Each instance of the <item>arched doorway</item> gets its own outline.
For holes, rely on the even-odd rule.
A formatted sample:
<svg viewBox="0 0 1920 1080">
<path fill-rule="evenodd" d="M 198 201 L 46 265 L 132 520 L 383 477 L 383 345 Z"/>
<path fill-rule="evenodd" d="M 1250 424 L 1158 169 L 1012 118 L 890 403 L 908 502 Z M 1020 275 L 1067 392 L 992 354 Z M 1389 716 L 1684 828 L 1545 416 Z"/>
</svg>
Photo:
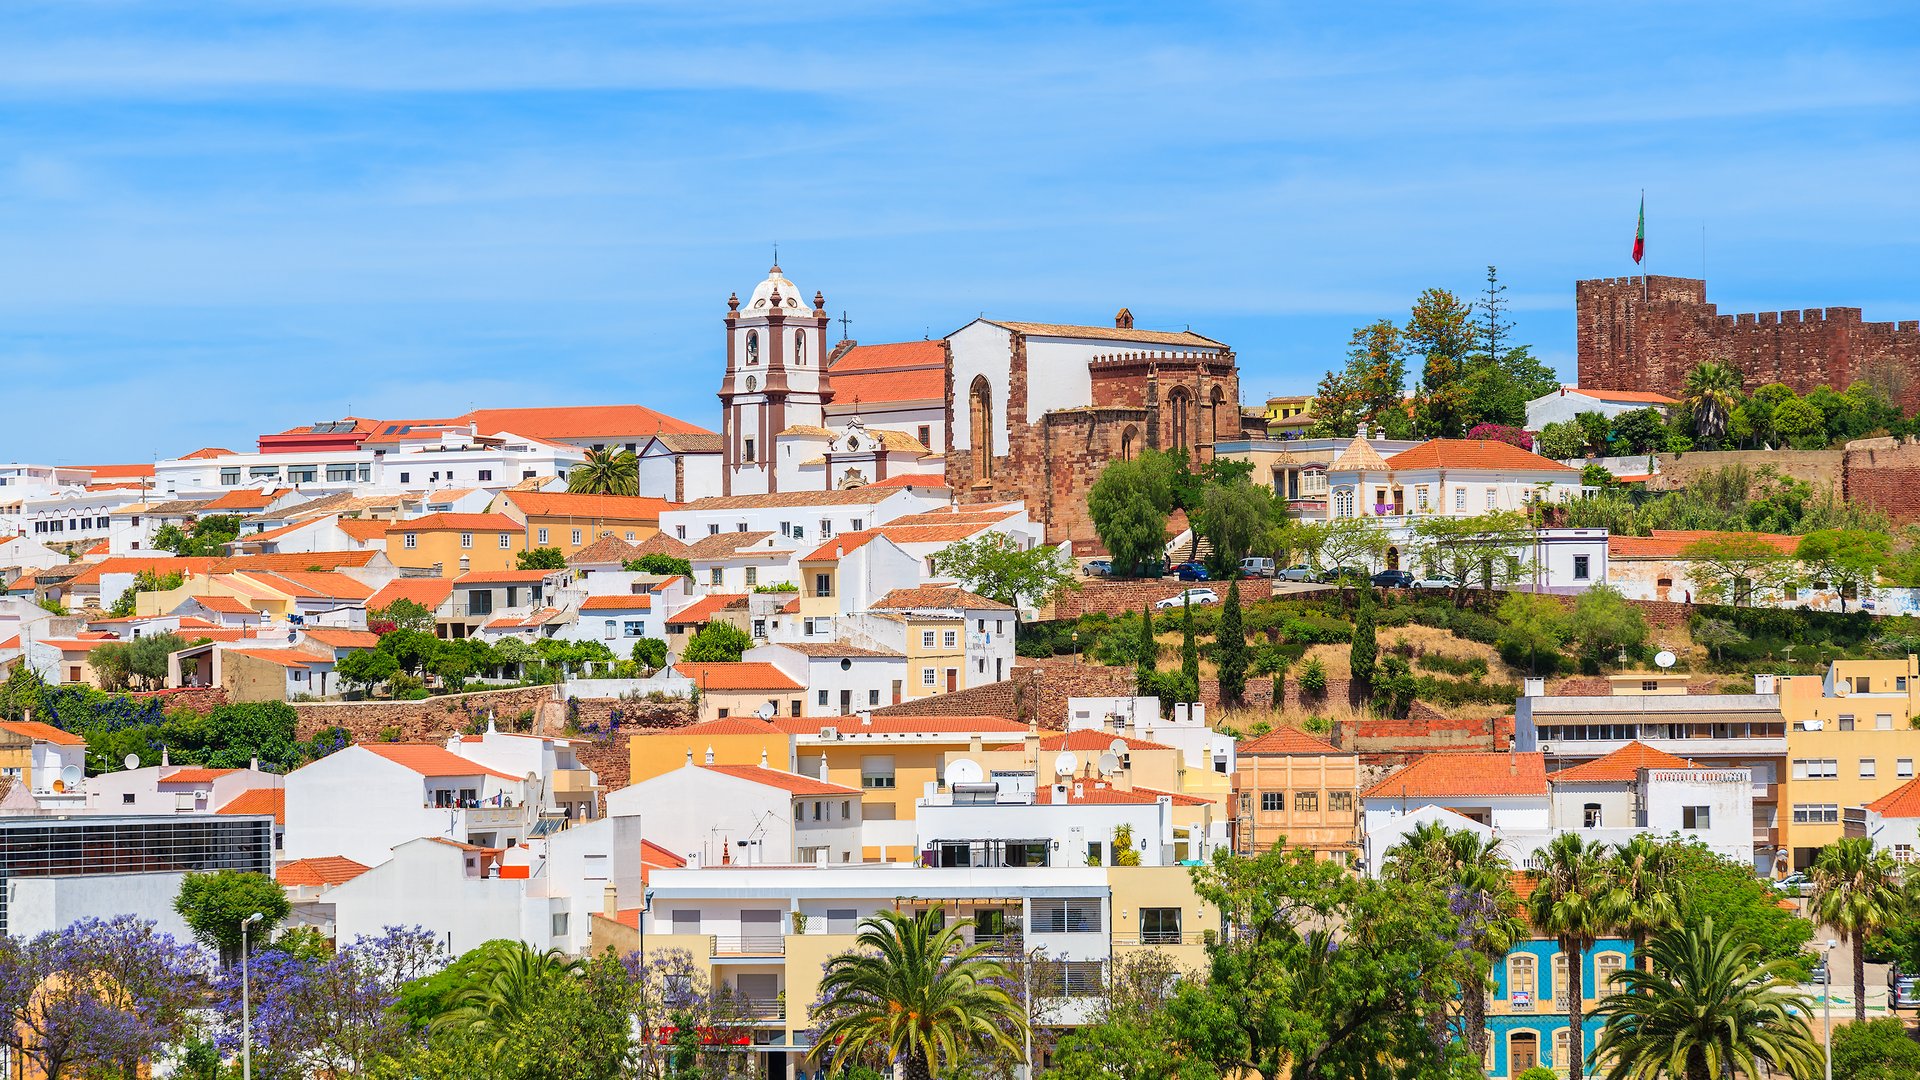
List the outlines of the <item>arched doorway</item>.
<svg viewBox="0 0 1920 1080">
<path fill-rule="evenodd" d="M 1120 461 L 1132 461 L 1137 453 L 1137 431 L 1133 426 L 1129 425 L 1122 431 L 1120 445 Z"/>
<path fill-rule="evenodd" d="M 982 484 L 992 478 L 992 447 L 994 428 L 992 417 L 992 402 L 990 384 L 982 374 L 973 380 L 969 394 L 969 418 L 974 481 Z"/>
<path fill-rule="evenodd" d="M 1223 415 L 1228 414 L 1223 388 L 1216 386 L 1211 390 L 1208 424 L 1208 443 L 1233 438 L 1236 432 L 1229 430 L 1223 434 L 1221 427 Z"/>
<path fill-rule="evenodd" d="M 1397 570 L 1401 569 L 1400 560 L 1400 553 L 1397 546 L 1391 546 L 1386 550 L 1385 561 L 1385 569 L 1390 570 Z"/>
<path fill-rule="evenodd" d="M 1508 1045 L 1508 1062 L 1507 1075 L 1513 1077 L 1540 1064 L 1539 1051 L 1539 1038 L 1536 1032 L 1529 1031 L 1515 1031 L 1509 1034 Z"/>
</svg>

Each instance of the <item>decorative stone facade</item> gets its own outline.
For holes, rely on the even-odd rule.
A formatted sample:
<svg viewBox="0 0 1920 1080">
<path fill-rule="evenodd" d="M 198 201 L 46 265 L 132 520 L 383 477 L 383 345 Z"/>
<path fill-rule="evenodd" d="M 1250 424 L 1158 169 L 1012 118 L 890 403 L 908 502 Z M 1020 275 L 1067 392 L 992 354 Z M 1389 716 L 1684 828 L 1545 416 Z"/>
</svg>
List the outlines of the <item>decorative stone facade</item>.
<svg viewBox="0 0 1920 1080">
<path fill-rule="evenodd" d="M 1705 280 L 1659 276 L 1601 279 L 1576 282 L 1578 385 L 1600 389 L 1653 391 L 1678 397 L 1688 371 L 1700 361 L 1728 361 L 1742 372 L 1748 389 L 1778 381 L 1802 393 L 1824 384 L 1840 390 L 1860 380 L 1881 387 L 1908 412 L 1920 405 L 1920 321 L 1863 322 L 1861 309 L 1848 307 L 1727 315 L 1706 301 Z"/>
</svg>

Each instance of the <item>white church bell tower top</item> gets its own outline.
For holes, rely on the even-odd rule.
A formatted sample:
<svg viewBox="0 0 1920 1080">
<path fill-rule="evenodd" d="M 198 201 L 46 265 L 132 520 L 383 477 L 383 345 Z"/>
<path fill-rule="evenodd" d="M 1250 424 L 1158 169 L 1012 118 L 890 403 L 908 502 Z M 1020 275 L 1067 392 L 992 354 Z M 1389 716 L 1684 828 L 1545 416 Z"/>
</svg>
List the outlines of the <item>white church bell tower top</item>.
<svg viewBox="0 0 1920 1080">
<path fill-rule="evenodd" d="M 748 301 L 743 305 L 742 314 L 746 316 L 765 316 L 773 313 L 776 305 L 789 316 L 804 314 L 810 312 L 810 306 L 802 300 L 798 289 L 783 273 L 777 264 L 770 268 L 768 277 L 757 285 Z"/>
</svg>

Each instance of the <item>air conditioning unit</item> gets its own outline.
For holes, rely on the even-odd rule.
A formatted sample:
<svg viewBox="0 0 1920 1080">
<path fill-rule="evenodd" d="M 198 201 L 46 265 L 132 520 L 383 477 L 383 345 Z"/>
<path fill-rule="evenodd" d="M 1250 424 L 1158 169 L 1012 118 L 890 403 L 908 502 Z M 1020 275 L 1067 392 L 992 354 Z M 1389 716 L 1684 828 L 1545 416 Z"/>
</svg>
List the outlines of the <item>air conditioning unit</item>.
<svg viewBox="0 0 1920 1080">
<path fill-rule="evenodd" d="M 833 726 L 827 726 L 821 728 L 819 733 L 822 739 L 839 740 L 841 736 L 838 728 Z"/>
<path fill-rule="evenodd" d="M 1553 752 L 1553 746 L 1549 743 L 1541 743 L 1539 746 L 1539 751 L 1544 755 L 1551 755 Z"/>
</svg>

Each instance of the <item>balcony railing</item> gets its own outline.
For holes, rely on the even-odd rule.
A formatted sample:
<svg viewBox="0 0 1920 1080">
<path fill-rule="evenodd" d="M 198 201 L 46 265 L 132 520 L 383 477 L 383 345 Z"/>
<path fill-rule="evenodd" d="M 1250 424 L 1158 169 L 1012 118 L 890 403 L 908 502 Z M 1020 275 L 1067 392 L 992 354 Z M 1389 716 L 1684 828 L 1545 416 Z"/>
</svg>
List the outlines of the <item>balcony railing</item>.
<svg viewBox="0 0 1920 1080">
<path fill-rule="evenodd" d="M 785 1019 L 786 1012 L 785 1001 L 781 999 L 758 999 L 736 998 L 731 1001 L 731 1008 L 740 1018 L 756 1021 L 781 1021 Z"/>
<path fill-rule="evenodd" d="M 1178 932 L 1174 931 L 1155 931 L 1131 935 L 1116 935 L 1112 940 L 1113 946 L 1161 946 L 1202 945 L 1207 944 L 1210 934 L 1205 931 Z"/>
<path fill-rule="evenodd" d="M 777 932 L 765 934 L 733 935 L 711 935 L 711 956 L 784 956 L 784 937 Z"/>
</svg>

